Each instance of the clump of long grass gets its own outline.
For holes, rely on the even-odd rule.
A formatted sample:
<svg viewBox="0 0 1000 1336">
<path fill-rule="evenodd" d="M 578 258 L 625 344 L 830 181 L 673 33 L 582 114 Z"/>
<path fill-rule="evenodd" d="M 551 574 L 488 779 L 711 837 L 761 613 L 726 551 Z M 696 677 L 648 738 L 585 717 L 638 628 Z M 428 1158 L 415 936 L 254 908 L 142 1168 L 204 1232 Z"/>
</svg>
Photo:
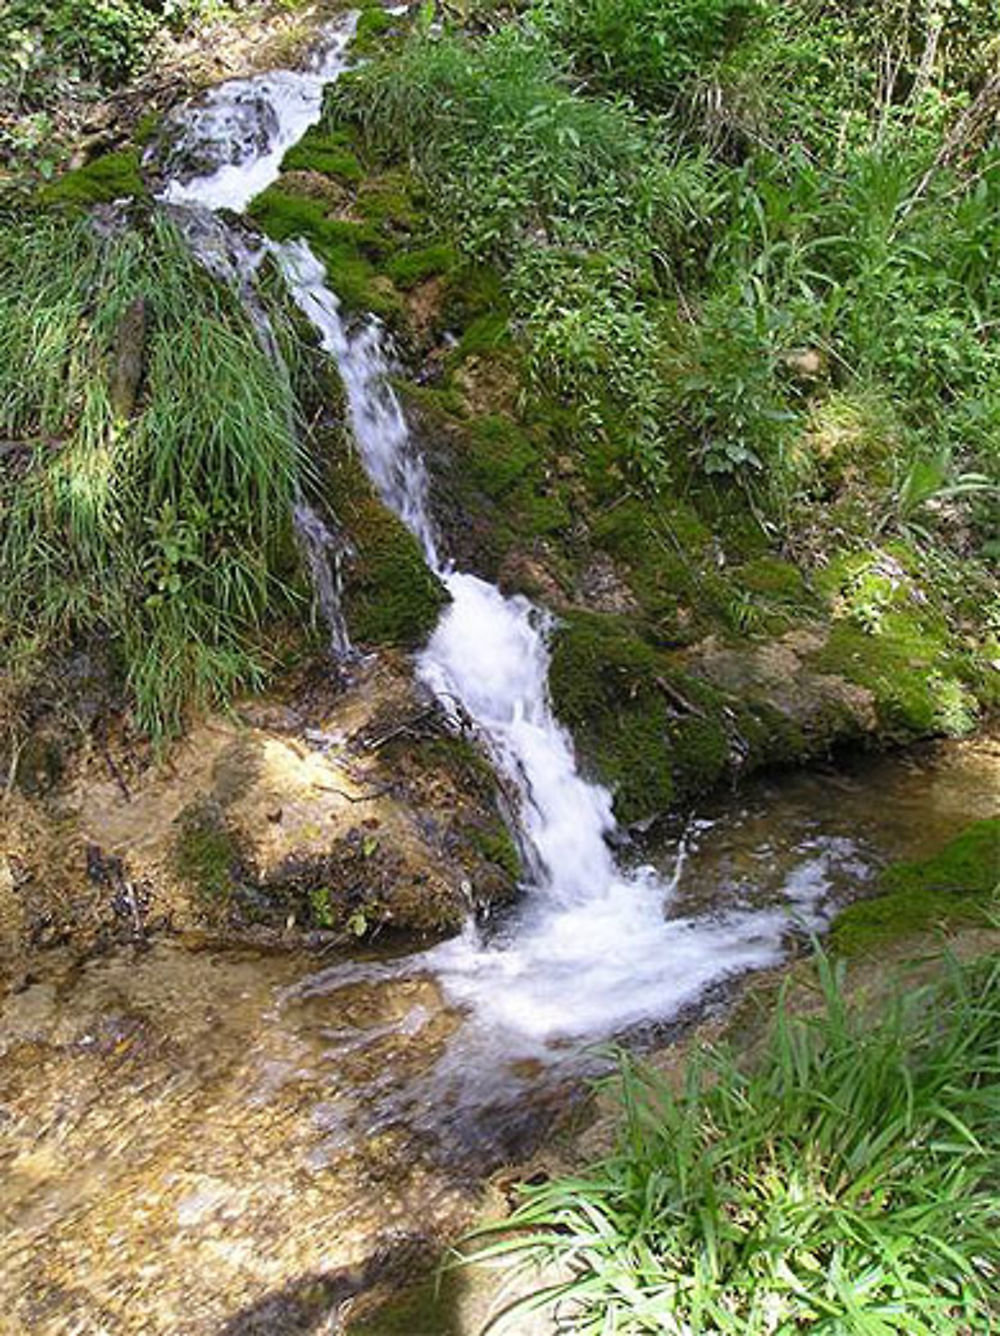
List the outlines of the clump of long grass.
<svg viewBox="0 0 1000 1336">
<path fill-rule="evenodd" d="M 475 1237 L 472 1261 L 520 1254 L 555 1262 L 565 1279 L 526 1301 L 528 1307 L 558 1300 L 574 1332 L 755 1336 L 806 1331 L 857 1336 L 952 1336 L 993 1330 L 1000 1292 L 1000 957 L 965 967 L 951 962 L 945 981 L 897 997 L 876 1021 L 847 1003 L 840 968 L 820 955 L 818 973 L 824 1007 L 815 1015 L 793 1016 L 783 1000 L 765 1054 L 748 1069 L 730 1052 L 714 1050 L 694 1059 L 680 1095 L 652 1071 L 623 1058 L 620 1079 L 623 1126 L 615 1152 L 579 1175 L 528 1188 L 510 1220 Z"/>
<path fill-rule="evenodd" d="M 288 599 L 291 505 L 300 466 L 288 381 L 259 345 L 237 298 L 204 274 L 165 219 L 101 236 L 89 221 L 37 216 L 27 224 L 9 223 L 0 233 L 0 437 L 5 443 L 0 480 L 0 654 L 30 677 L 48 653 L 96 637 L 111 643 L 140 727 L 156 737 L 177 730 L 187 705 L 223 701 L 239 686 L 261 682 L 270 662 L 263 622 Z M 141 300 L 144 312 L 137 397 L 125 417 L 111 386 L 128 314 Z"/>
</svg>

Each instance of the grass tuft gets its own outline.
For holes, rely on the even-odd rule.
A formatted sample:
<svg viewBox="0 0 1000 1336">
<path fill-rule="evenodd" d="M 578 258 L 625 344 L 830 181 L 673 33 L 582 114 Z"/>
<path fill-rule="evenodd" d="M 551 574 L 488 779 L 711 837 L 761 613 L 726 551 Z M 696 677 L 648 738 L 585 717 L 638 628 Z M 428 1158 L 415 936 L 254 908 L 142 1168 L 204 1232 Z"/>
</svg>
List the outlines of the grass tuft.
<svg viewBox="0 0 1000 1336">
<path fill-rule="evenodd" d="M 102 237 L 87 220 L 44 215 L 3 226 L 0 242 L 0 437 L 6 446 L 0 485 L 0 657 L 30 679 L 46 654 L 95 637 L 113 645 L 139 726 L 156 738 L 178 730 L 186 707 L 224 702 L 237 688 L 262 682 L 271 663 L 265 623 L 289 598 L 291 504 L 300 467 L 289 387 L 258 343 L 237 298 L 209 279 L 163 219 Z"/>
<path fill-rule="evenodd" d="M 520 1303 L 508 1318 L 556 1299 L 576 1333 L 748 1336 L 806 1331 L 842 1336 L 951 1336 L 992 1331 L 1000 1295 L 1000 957 L 965 967 L 949 961 L 945 980 L 895 999 L 875 1023 L 845 999 L 843 968 L 820 955 L 817 968 L 822 1008 L 816 1015 L 791 1015 L 783 998 L 764 1056 L 749 1072 L 730 1051 L 711 1051 L 694 1060 L 680 1095 L 654 1072 L 623 1058 L 619 1082 L 624 1125 L 615 1152 L 579 1175 L 528 1188 L 510 1221 L 474 1236 L 472 1261 L 522 1255 L 555 1263 L 566 1279 Z"/>
</svg>

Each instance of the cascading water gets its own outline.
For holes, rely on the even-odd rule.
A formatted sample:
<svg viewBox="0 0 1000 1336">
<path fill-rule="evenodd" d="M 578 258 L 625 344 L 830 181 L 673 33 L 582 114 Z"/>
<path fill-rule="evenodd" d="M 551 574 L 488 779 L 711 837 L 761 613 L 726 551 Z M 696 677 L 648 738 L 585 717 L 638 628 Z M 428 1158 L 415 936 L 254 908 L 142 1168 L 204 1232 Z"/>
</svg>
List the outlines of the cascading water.
<svg viewBox="0 0 1000 1336">
<path fill-rule="evenodd" d="M 166 151 L 153 147 L 165 183 L 159 197 L 168 203 L 242 212 L 253 198 L 277 177 L 283 156 L 320 117 L 325 84 L 335 80 L 345 68 L 347 50 L 356 28 L 357 14 L 351 12 L 330 30 L 305 69 L 275 71 L 222 84 L 196 103 L 189 104 L 168 117 L 159 137 L 166 142 Z"/>
<path fill-rule="evenodd" d="M 418 664 L 419 675 L 447 709 L 471 717 L 497 765 L 520 795 L 519 820 L 530 873 L 523 904 L 486 938 L 472 922 L 458 938 L 392 964 L 346 964 L 321 973 L 293 991 L 298 999 L 333 994 L 358 982 L 431 974 L 466 1017 L 434 1072 L 460 1103 L 496 1089 L 505 1058 L 541 1057 L 554 1066 L 582 1042 L 617 1034 L 636 1025 L 667 1020 L 728 975 L 777 962 L 791 923 L 818 926 L 835 850 L 818 850 L 787 886 L 783 902 L 772 908 L 671 918 L 671 903 L 684 861 L 680 848 L 672 880 L 648 868 L 625 872 L 616 863 L 607 841 L 615 826 L 610 793 L 580 776 L 569 737 L 552 715 L 547 694 L 549 617 L 523 597 L 508 597 L 473 574 L 452 569 L 440 556 L 428 505 L 429 479 L 389 378 L 390 364 L 382 329 L 375 319 L 349 329 L 320 263 L 303 240 L 267 245 L 285 276 L 291 296 L 318 332 L 323 349 L 335 359 L 347 394 L 353 436 L 366 469 L 385 503 L 410 527 L 452 598 Z M 299 74 L 285 72 L 221 86 L 182 125 L 187 157 L 218 164 L 212 173 L 167 181 L 162 198 L 189 208 L 241 210 L 278 172 L 282 153 L 319 115 L 323 84 L 344 69 L 352 19 L 333 36 L 314 68 Z"/>
</svg>

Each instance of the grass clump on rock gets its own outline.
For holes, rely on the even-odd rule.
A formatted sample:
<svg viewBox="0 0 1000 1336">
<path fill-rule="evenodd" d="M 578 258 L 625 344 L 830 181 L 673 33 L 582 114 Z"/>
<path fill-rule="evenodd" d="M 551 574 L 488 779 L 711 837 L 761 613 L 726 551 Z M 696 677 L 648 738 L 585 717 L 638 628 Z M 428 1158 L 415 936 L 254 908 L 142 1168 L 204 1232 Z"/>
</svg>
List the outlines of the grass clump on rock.
<svg viewBox="0 0 1000 1336">
<path fill-rule="evenodd" d="M 177 731 L 187 706 L 224 702 L 239 688 L 262 683 L 272 662 L 275 613 L 287 606 L 294 556 L 289 517 L 301 467 L 288 385 L 258 342 L 237 297 L 208 278 L 162 218 L 101 232 L 86 219 L 38 214 L 28 222 L 3 224 L 0 240 L 0 433 L 5 455 L 0 483 L 0 659 L 29 679 L 48 654 L 95 638 L 112 646 L 138 726 L 155 737 Z"/>
</svg>

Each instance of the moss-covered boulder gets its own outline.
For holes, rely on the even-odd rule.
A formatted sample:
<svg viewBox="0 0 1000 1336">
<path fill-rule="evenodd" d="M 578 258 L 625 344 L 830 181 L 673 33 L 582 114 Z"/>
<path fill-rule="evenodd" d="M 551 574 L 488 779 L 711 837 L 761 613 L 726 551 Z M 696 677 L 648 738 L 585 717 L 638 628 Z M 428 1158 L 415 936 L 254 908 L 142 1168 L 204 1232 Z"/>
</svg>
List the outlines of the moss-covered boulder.
<svg viewBox="0 0 1000 1336">
<path fill-rule="evenodd" d="M 42 188 L 38 195 L 41 203 L 85 208 L 95 204 L 145 196 L 146 192 L 140 173 L 139 149 L 127 148 L 94 159 L 80 168 L 66 173 Z"/>
<path fill-rule="evenodd" d="M 354 451 L 344 444 L 328 464 L 329 492 L 339 521 L 350 537 L 351 548 L 344 571 L 342 606 L 349 634 L 354 645 L 418 648 L 427 640 L 449 598 L 441 580 L 429 569 L 417 539 L 377 496 Z"/>
<path fill-rule="evenodd" d="M 803 752 L 803 734 L 792 720 L 766 701 L 748 701 L 715 686 L 687 670 L 680 659 L 653 646 L 636 634 L 627 618 L 574 611 L 563 619 L 553 637 L 550 685 L 556 715 L 571 729 L 586 768 L 612 790 L 616 815 L 624 822 L 645 821 L 711 788 L 724 777 L 751 770 L 761 765 L 795 759 Z"/>
<path fill-rule="evenodd" d="M 981 589 L 953 590 L 925 554 L 898 542 L 849 552 L 836 558 L 819 574 L 818 583 L 827 600 L 830 632 L 823 646 L 812 659 L 812 668 L 825 673 L 833 673 L 870 691 L 877 713 L 878 733 L 891 742 L 929 735 L 963 736 L 974 730 L 982 707 L 997 702 L 996 673 L 989 661 L 990 647 L 962 633 L 965 618 L 962 605 L 971 595 L 976 601 L 988 592 Z"/>
</svg>

